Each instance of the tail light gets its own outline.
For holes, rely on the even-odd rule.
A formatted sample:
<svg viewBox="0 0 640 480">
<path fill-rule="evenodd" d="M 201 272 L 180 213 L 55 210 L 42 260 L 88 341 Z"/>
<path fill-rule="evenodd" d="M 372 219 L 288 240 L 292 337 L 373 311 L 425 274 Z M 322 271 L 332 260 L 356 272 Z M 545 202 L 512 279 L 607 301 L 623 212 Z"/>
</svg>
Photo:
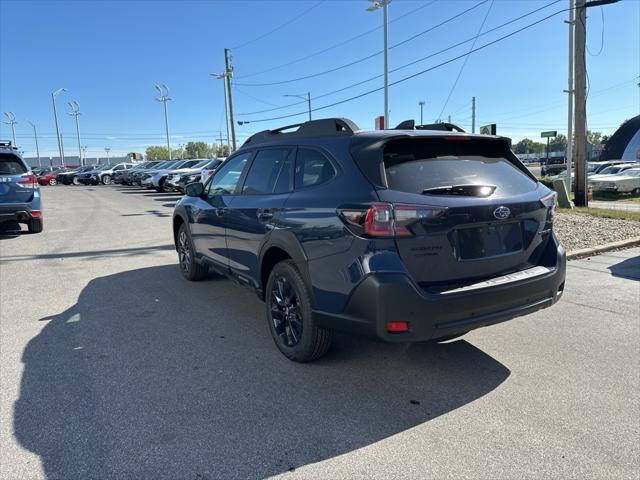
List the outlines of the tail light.
<svg viewBox="0 0 640 480">
<path fill-rule="evenodd" d="M 550 215 L 552 219 L 555 214 L 557 207 L 557 192 L 553 191 L 541 199 L 542 204 L 549 209 Z"/>
<path fill-rule="evenodd" d="M 441 217 L 447 208 L 422 205 L 398 204 L 381 203 L 372 205 L 367 209 L 357 209 L 345 208 L 338 211 L 340 217 L 343 221 L 355 234 L 376 237 L 391 237 L 414 236 L 410 226 L 424 220 L 434 220 Z"/>
<path fill-rule="evenodd" d="M 17 182 L 17 184 L 24 188 L 36 188 L 38 184 L 37 176 L 32 173 L 28 173 L 21 176 L 21 180 Z"/>
</svg>

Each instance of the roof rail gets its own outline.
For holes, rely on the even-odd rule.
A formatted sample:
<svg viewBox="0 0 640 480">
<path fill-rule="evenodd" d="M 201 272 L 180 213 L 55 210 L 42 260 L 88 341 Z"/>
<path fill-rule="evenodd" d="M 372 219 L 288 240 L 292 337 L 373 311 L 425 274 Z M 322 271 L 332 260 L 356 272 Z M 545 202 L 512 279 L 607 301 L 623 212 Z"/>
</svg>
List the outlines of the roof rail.
<svg viewBox="0 0 640 480">
<path fill-rule="evenodd" d="M 296 137 L 337 136 L 350 136 L 360 129 L 354 122 L 349 119 L 343 118 L 325 118 L 327 119 L 312 120 L 305 122 L 286 126 L 271 130 L 267 130 L 261 131 L 251 136 L 244 142 L 243 146 L 252 143 L 259 143 L 283 138 Z"/>
<path fill-rule="evenodd" d="M 457 125 L 450 123 L 445 122 L 432 124 L 422 125 L 416 125 L 414 120 L 407 120 L 402 122 L 393 129 L 396 130 L 425 130 L 448 131 L 456 131 L 466 133 L 466 131 L 461 127 Z"/>
<path fill-rule="evenodd" d="M 9 141 L 0 140 L 0 147 L 12 148 L 12 143 L 13 142 Z"/>
</svg>

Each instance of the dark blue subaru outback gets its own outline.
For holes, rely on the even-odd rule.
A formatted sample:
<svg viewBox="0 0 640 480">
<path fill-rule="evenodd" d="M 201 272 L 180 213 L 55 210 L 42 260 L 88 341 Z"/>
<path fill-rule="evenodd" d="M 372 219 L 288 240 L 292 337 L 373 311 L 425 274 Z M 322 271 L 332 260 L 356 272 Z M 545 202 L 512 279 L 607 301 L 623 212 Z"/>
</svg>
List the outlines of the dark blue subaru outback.
<svg viewBox="0 0 640 480">
<path fill-rule="evenodd" d="M 387 341 L 400 342 L 452 339 L 474 329 L 522 316 L 553 305 L 562 295 L 565 279 L 565 251 L 552 231 L 557 196 L 534 178 L 512 152 L 507 138 L 450 131 L 451 125 L 417 126 L 407 121 L 395 130 L 364 132 L 348 119 L 323 119 L 255 134 L 217 170 L 208 182 L 188 184 L 185 197 L 175 206 L 173 230 L 181 271 L 188 280 L 200 280 L 211 270 L 233 277 L 264 299 L 269 328 L 279 350 L 291 360 L 303 362 L 321 357 L 330 346 L 332 331 L 368 334 Z"/>
</svg>

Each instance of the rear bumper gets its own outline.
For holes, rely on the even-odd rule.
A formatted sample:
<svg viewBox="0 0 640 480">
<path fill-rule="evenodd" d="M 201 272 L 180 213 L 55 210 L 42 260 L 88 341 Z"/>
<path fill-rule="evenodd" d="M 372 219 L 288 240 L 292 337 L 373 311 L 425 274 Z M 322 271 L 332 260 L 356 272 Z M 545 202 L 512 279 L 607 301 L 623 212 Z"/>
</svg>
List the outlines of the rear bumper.
<svg viewBox="0 0 640 480">
<path fill-rule="evenodd" d="M 555 266 L 549 268 L 542 274 L 520 279 L 515 277 L 496 279 L 496 283 L 488 286 L 437 293 L 427 293 L 415 284 L 405 273 L 377 273 L 367 276 L 355 289 L 342 314 L 328 314 L 324 312 L 313 311 L 319 326 L 335 330 L 374 336 L 386 341 L 395 342 L 423 341 L 466 332 L 478 328 L 502 322 L 549 307 L 559 300 L 564 288 L 566 265 L 566 253 L 562 246 L 557 245 L 557 261 Z M 399 333 L 387 332 L 387 322 L 408 321 L 410 331 Z"/>
<path fill-rule="evenodd" d="M 34 216 L 33 211 L 40 213 L 39 218 L 41 215 L 41 211 L 36 209 L 33 205 L 20 203 L 22 204 L 17 204 L 7 205 L 9 204 L 0 205 L 0 222 L 13 221 L 25 223 L 36 217 Z"/>
</svg>

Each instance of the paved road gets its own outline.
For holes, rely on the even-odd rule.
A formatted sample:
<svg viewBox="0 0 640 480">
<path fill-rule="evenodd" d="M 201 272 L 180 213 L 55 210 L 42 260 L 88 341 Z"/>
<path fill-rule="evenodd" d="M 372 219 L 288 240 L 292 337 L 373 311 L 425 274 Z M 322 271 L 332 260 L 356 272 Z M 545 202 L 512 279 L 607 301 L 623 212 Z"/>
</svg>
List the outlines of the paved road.
<svg viewBox="0 0 640 480">
<path fill-rule="evenodd" d="M 466 335 L 465 339 L 442 345 L 391 345 L 341 336 L 327 358 L 312 365 L 291 364 L 273 346 L 264 319 L 263 306 L 251 293 L 230 281 L 212 278 L 196 285 L 182 281 L 171 246 L 170 215 L 175 196 L 109 187 L 60 187 L 43 188 L 47 216 L 44 235 L 5 235 L 0 241 L 0 479 L 63 479 L 114 478 L 140 479 L 289 478 L 536 478 L 637 478 L 640 474 L 640 248 L 569 263 L 566 295 L 555 308 Z"/>
</svg>

